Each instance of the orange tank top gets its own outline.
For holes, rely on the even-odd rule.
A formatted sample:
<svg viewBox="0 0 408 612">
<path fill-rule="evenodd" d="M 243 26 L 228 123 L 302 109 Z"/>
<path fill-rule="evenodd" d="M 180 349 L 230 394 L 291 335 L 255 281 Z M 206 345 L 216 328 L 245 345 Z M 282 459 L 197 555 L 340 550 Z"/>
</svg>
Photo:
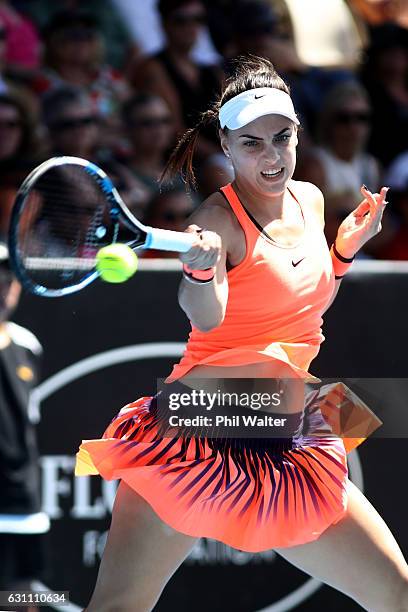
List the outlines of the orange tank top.
<svg viewBox="0 0 408 612">
<path fill-rule="evenodd" d="M 196 365 L 221 366 L 236 366 L 278 359 L 290 365 L 295 375 L 313 381 L 321 381 L 307 370 L 319 351 L 320 345 L 325 339 L 321 329 L 323 321 L 321 316 L 333 293 L 335 282 L 330 253 L 320 220 L 314 210 L 307 204 L 302 205 L 289 189 L 295 205 L 299 206 L 304 222 L 304 233 L 294 246 L 284 246 L 269 238 L 261 231 L 242 205 L 231 184 L 221 189 L 244 231 L 246 242 L 246 254 L 243 260 L 227 273 L 229 290 L 225 317 L 221 325 L 207 332 L 202 332 L 193 326 L 182 359 L 174 367 L 166 382 L 172 382 L 180 378 Z"/>
</svg>

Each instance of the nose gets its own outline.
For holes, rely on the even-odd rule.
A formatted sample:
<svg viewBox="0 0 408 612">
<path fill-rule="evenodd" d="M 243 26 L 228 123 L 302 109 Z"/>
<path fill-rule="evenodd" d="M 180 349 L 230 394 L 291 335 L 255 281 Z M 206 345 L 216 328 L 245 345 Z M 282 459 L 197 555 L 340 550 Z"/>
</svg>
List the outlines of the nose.
<svg viewBox="0 0 408 612">
<path fill-rule="evenodd" d="M 279 154 L 277 149 L 274 143 L 272 142 L 268 143 L 265 149 L 265 158 L 268 163 L 272 165 L 276 163 L 277 162 L 279 158 Z"/>
</svg>

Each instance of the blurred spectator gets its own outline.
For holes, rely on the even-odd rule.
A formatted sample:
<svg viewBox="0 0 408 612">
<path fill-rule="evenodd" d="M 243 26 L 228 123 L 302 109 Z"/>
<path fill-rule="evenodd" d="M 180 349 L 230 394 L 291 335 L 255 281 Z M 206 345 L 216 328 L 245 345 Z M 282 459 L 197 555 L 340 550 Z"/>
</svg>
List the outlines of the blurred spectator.
<svg viewBox="0 0 408 612">
<path fill-rule="evenodd" d="M 166 101 L 174 118 L 176 133 L 180 134 L 196 123 L 200 112 L 205 111 L 219 91 L 222 75 L 218 67 L 198 65 L 191 57 L 191 51 L 206 20 L 206 13 L 204 5 L 200 0 L 159 0 L 158 6 L 166 38 L 166 46 L 161 52 L 149 57 L 134 67 L 132 82 L 137 89 L 150 92 L 160 96 Z M 216 132 L 212 127 L 204 130 L 197 149 L 198 156 L 202 159 L 220 150 Z"/>
<path fill-rule="evenodd" d="M 371 44 L 367 51 L 365 64 L 362 69 L 362 80 L 368 91 L 371 99 L 373 113 L 372 120 L 372 131 L 368 149 L 387 167 L 397 155 L 405 150 L 407 145 L 408 123 L 408 31 L 393 25 L 386 25 L 373 30 Z"/>
<path fill-rule="evenodd" d="M 5 59 L 7 66 L 7 71 L 18 78 L 26 78 L 39 68 L 41 59 L 41 44 L 39 35 L 35 26 L 30 20 L 15 10 L 11 2 L 4 0 L 0 0 L 0 22 L 5 29 L 7 43 L 6 48 Z"/>
<path fill-rule="evenodd" d="M 235 50 L 236 55 L 254 54 L 269 59 L 290 86 L 292 98 L 306 130 L 302 135 L 301 145 L 306 143 L 307 137 L 313 134 L 318 114 L 324 97 L 335 84 L 352 79 L 353 75 L 350 71 L 337 69 L 325 69 L 309 66 L 303 63 L 297 53 L 293 31 L 293 25 L 289 22 L 283 23 L 279 21 L 268 0 L 241 0 L 234 4 L 232 18 L 233 30 L 231 48 Z"/>
<path fill-rule="evenodd" d="M 266 33 L 272 24 L 279 34 L 294 39 L 298 56 L 304 64 L 323 67 L 354 67 L 359 58 L 364 42 L 354 15 L 348 6 L 346 0 L 307 0 L 266 0 L 262 4 L 267 5 L 267 9 L 262 12 L 258 7 L 254 6 L 255 13 L 252 18 L 254 24 L 258 21 L 258 30 L 264 25 Z M 232 50 L 234 26 L 239 19 L 235 17 L 236 7 L 243 1 L 229 0 L 206 0 L 208 10 L 210 33 L 216 49 L 226 58 L 232 58 L 237 52 Z M 325 27 L 320 27 L 323 22 Z"/>
<path fill-rule="evenodd" d="M 45 50 L 45 67 L 41 74 L 33 83 L 34 92 L 41 94 L 63 85 L 75 86 L 89 93 L 94 104 L 95 110 L 106 120 L 114 119 L 120 105 L 129 94 L 129 88 L 119 73 L 104 63 L 104 50 L 103 39 L 96 20 L 91 14 L 79 11 L 63 11 L 55 14 L 44 30 Z"/>
<path fill-rule="evenodd" d="M 197 172 L 197 188 L 201 198 L 206 198 L 223 186 L 233 181 L 235 177 L 233 167 L 231 161 L 227 158 L 223 152 L 211 156 L 201 164 Z"/>
<path fill-rule="evenodd" d="M 138 206 L 138 198 L 139 184 L 123 165 L 114 160 L 110 150 L 100 147 L 100 119 L 89 95 L 79 89 L 65 86 L 49 92 L 43 99 L 43 120 L 48 132 L 49 155 L 70 155 L 88 159 L 101 166 L 107 172 L 124 199 L 131 209 Z"/>
<path fill-rule="evenodd" d="M 170 110 L 166 102 L 157 95 L 140 93 L 136 95 L 125 103 L 122 114 L 131 149 L 126 160 L 121 160 L 132 173 L 139 186 L 139 215 L 143 212 L 151 198 L 159 192 L 159 179 L 163 171 L 166 160 L 166 155 L 174 141 L 175 132 L 174 123 Z"/>
<path fill-rule="evenodd" d="M 233 15 L 234 9 L 232 0 L 206 0 L 207 16 L 207 23 L 210 36 L 216 50 L 224 60 L 224 62 L 232 58 L 236 55 L 236 51 L 233 45 Z"/>
<path fill-rule="evenodd" d="M 408 149 L 396 159 L 390 167 L 383 183 L 391 187 L 390 194 L 387 199 L 389 199 L 392 210 L 397 216 L 398 222 L 398 228 L 395 233 L 381 249 L 376 253 L 377 257 L 384 259 L 401 260 L 408 260 Z"/>
<path fill-rule="evenodd" d="M 145 223 L 148 225 L 159 228 L 177 231 L 183 231 L 187 226 L 186 221 L 193 211 L 194 207 L 193 201 L 182 186 L 178 185 L 170 187 L 159 193 L 152 199 L 146 212 Z M 159 251 L 150 249 L 143 252 L 143 257 L 152 258 L 173 258 L 178 257 L 178 253 L 171 251 Z"/>
<path fill-rule="evenodd" d="M 18 93 L 0 93 L 0 239 L 7 235 L 10 215 L 16 192 L 23 179 L 39 160 L 40 146 L 37 131 L 36 115 L 28 107 L 26 101 Z"/>
<path fill-rule="evenodd" d="M 386 174 L 385 179 L 385 183 L 390 186 L 393 191 L 406 191 L 408 187 L 408 149 L 396 158 L 389 168 Z"/>
<path fill-rule="evenodd" d="M 133 97 L 123 107 L 123 120 L 131 147 L 127 159 L 119 159 L 131 172 L 140 185 L 139 204 L 139 216 L 143 216 L 143 210 L 151 199 L 160 191 L 159 179 L 164 169 L 168 152 L 174 140 L 174 122 L 167 104 L 162 98 L 152 94 L 141 93 Z M 201 197 L 205 197 L 233 179 L 233 172 L 232 167 L 223 153 L 210 156 L 208 160 L 202 163 L 198 175 L 198 189 Z M 134 198 L 138 194 L 134 193 Z"/>
<path fill-rule="evenodd" d="M 100 119 L 93 105 L 89 95 L 75 88 L 69 87 L 61 87 L 50 92 L 43 98 L 43 120 L 47 128 L 50 151 L 50 155 L 72 155 L 89 159 L 93 159 L 100 141 L 98 128 Z"/>
<path fill-rule="evenodd" d="M 129 2 L 129 0 L 112 0 L 112 2 L 117 8 L 138 46 L 142 55 L 151 55 L 161 50 L 164 46 L 165 38 L 157 9 L 157 0 L 143 0 L 143 2 Z M 198 37 L 197 41 L 192 50 L 192 57 L 200 64 L 213 64 L 218 62 L 220 58 L 215 49 L 209 36 L 208 29 L 203 27 Z"/>
<path fill-rule="evenodd" d="M 296 45 L 299 56 L 305 64 L 324 67 L 343 67 L 356 68 L 361 58 L 364 41 L 352 12 L 348 6 L 346 0 L 307 0 L 285 0 L 293 22 Z M 277 0 L 270 0 L 274 5 Z"/>
<path fill-rule="evenodd" d="M 7 31 L 5 25 L 0 21 L 0 93 L 4 93 L 8 91 L 9 85 L 6 79 L 5 74 L 6 63 L 7 43 Z"/>
<path fill-rule="evenodd" d="M 12 93 L 19 92 L 26 97 L 31 98 L 30 102 L 34 108 L 37 106 L 37 102 L 36 98 L 27 87 L 25 87 L 22 81 L 22 76 L 27 74 L 25 69 L 15 70 L 10 70 L 7 64 L 8 44 L 8 40 L 9 32 L 4 22 L 0 17 L 0 94 L 11 92 Z"/>
<path fill-rule="evenodd" d="M 15 93 L 4 93 L 0 95 L 0 162 L 3 163 L 12 159 L 20 160 L 23 158 L 34 158 L 38 150 L 38 142 L 36 132 L 36 117 L 27 106 L 21 96 Z"/>
<path fill-rule="evenodd" d="M 379 25 L 385 23 L 393 22 L 403 27 L 408 28 L 408 3 L 404 0 L 348 0 L 353 9 L 366 21 L 371 25 Z"/>
<path fill-rule="evenodd" d="M 14 278 L 8 265 L 8 257 L 6 244 L 0 244 L 0 492 L 0 590 L 31 590 L 31 580 L 44 580 L 44 572 L 46 568 L 46 554 L 43 534 L 49 530 L 50 523 L 47 515 L 41 511 L 40 500 L 40 478 L 37 446 L 34 427 L 29 411 L 29 397 L 38 380 L 38 359 L 41 354 L 42 349 L 36 337 L 28 330 L 8 321 L 9 317 L 17 304 L 20 293 L 20 286 Z M 39 609 L 33 606 L 29 608 L 32 612 Z"/>
<path fill-rule="evenodd" d="M 94 17 L 97 22 L 103 39 L 106 63 L 119 70 L 123 69 L 129 55 L 136 52 L 135 45 L 131 38 L 127 23 L 116 9 L 115 4 L 112 0 L 57 0 L 18 0 L 17 5 L 19 10 L 30 17 L 38 27 L 41 32 L 56 14 L 64 10 L 72 11 L 85 10 Z"/>
<path fill-rule="evenodd" d="M 295 178 L 316 184 L 322 191 L 325 197 L 325 216 L 326 222 L 325 231 L 329 244 L 333 242 L 336 236 L 338 225 L 357 205 L 361 200 L 360 186 L 365 183 L 373 193 L 378 190 L 380 181 L 379 165 L 374 157 L 365 152 L 370 131 L 371 111 L 368 95 L 362 86 L 357 82 L 349 82 L 335 86 L 324 101 L 319 119 L 318 134 L 318 146 L 302 156 L 299 162 Z"/>
</svg>

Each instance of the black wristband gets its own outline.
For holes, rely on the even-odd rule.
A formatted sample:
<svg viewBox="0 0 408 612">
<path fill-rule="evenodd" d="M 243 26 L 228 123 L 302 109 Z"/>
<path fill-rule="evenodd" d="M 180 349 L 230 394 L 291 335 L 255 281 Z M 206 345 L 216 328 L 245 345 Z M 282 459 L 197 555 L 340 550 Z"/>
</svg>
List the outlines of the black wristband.
<svg viewBox="0 0 408 612">
<path fill-rule="evenodd" d="M 351 258 L 346 258 L 339 253 L 334 242 L 333 245 L 333 251 L 335 255 L 338 259 L 344 263 L 349 263 L 353 261 L 355 257 L 355 255 Z"/>
</svg>

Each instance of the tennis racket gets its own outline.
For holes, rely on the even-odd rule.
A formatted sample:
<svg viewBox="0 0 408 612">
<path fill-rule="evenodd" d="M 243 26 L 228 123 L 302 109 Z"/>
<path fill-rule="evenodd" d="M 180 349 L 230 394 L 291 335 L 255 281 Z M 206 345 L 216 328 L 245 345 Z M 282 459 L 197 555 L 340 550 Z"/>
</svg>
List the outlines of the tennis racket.
<svg viewBox="0 0 408 612">
<path fill-rule="evenodd" d="M 62 156 L 49 159 L 33 170 L 23 182 L 17 194 L 12 213 L 9 234 L 10 261 L 14 271 L 24 288 L 37 295 L 47 297 L 59 297 L 79 291 L 99 277 L 96 267 L 96 254 L 102 247 L 118 242 L 124 243 L 133 249 L 148 248 L 170 251 L 187 252 L 195 241 L 195 236 L 187 233 L 158 229 L 143 225 L 127 208 L 110 179 L 102 169 L 87 160 L 75 157 Z"/>
</svg>

